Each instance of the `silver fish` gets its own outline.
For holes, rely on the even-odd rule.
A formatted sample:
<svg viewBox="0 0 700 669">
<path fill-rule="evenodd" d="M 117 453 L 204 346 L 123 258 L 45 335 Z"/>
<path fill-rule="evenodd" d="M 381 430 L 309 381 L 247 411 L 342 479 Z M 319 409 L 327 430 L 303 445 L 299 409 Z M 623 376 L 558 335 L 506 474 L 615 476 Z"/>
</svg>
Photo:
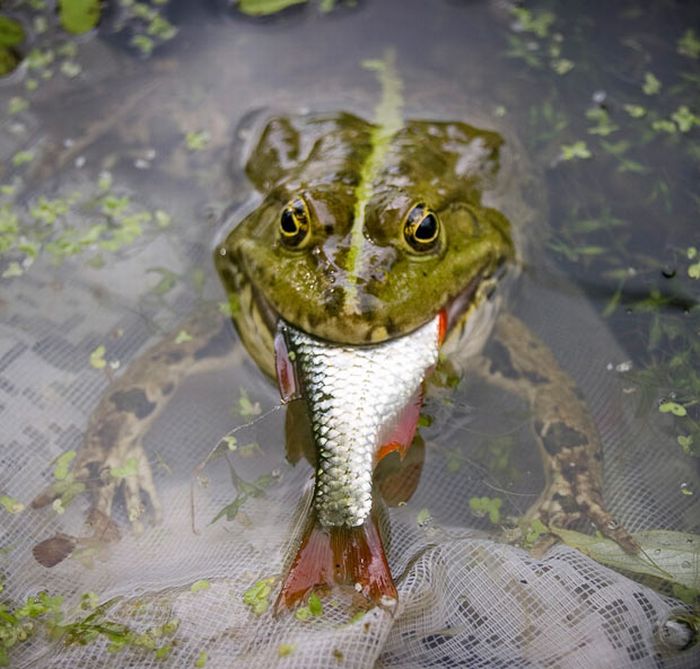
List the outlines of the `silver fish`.
<svg viewBox="0 0 700 669">
<path fill-rule="evenodd" d="M 436 364 L 444 326 L 444 316 L 438 316 L 410 334 L 377 345 L 355 346 L 337 344 L 317 339 L 283 322 L 280 327 L 293 373 L 279 359 L 282 354 L 278 348 L 278 376 L 283 395 L 300 392 L 307 404 L 316 452 L 317 465 L 312 513 L 299 552 L 282 589 L 281 598 L 288 605 L 302 598 L 313 587 L 348 581 L 373 599 L 396 595 L 373 514 L 373 474 L 378 461 L 395 449 L 403 456 L 413 438 L 420 408 L 423 380 Z M 289 382 L 294 373 L 295 383 Z"/>
</svg>

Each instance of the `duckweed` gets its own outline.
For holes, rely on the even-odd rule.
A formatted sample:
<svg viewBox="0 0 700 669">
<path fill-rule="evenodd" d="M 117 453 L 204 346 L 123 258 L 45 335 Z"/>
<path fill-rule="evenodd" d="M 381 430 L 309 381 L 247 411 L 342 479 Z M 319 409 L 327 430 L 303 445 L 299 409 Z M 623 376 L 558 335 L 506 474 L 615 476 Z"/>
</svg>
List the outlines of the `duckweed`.
<svg viewBox="0 0 700 669">
<path fill-rule="evenodd" d="M 469 501 L 469 507 L 473 514 L 477 516 L 488 516 L 490 522 L 495 525 L 499 523 L 501 519 L 500 511 L 502 504 L 502 499 L 498 498 L 480 497 L 472 497 Z"/>
<path fill-rule="evenodd" d="M 210 589 L 210 584 L 208 580 L 201 579 L 194 582 L 190 587 L 191 593 L 195 593 L 203 591 Z"/>
<path fill-rule="evenodd" d="M 260 616 L 267 611 L 270 605 L 270 596 L 272 592 L 272 588 L 275 582 L 275 577 L 264 578 L 259 580 L 247 590 L 243 593 L 243 603 L 251 608 L 253 612 L 256 616 Z"/>
</svg>

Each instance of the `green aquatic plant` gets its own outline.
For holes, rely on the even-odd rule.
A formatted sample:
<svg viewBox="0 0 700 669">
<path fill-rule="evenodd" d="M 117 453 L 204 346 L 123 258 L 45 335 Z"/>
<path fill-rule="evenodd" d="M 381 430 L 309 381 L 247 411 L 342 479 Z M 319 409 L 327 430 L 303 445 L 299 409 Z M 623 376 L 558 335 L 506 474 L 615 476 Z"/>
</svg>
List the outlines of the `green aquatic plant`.
<svg viewBox="0 0 700 669">
<path fill-rule="evenodd" d="M 74 34 L 82 34 L 88 32 L 96 27 L 100 20 L 103 4 L 101 0 L 59 0 L 57 8 L 60 22 L 63 28 L 68 32 Z"/>
<path fill-rule="evenodd" d="M 479 517 L 487 516 L 492 524 L 496 525 L 500 523 L 501 519 L 501 507 L 504 501 L 500 498 L 478 497 L 473 497 L 469 499 L 469 507 L 472 513 Z"/>
<path fill-rule="evenodd" d="M 120 600 L 116 598 L 99 605 L 98 594 L 91 592 L 83 593 L 76 611 L 67 614 L 62 596 L 41 592 L 29 596 L 22 602 L 0 601 L 0 667 L 11 666 L 11 654 L 20 644 L 29 643 L 40 634 L 50 641 L 71 645 L 86 645 L 106 640 L 108 652 L 117 653 L 128 649 L 139 652 L 151 652 L 156 659 L 167 657 L 171 652 L 173 638 L 179 628 L 179 620 L 170 617 L 165 623 L 139 631 L 128 625 L 109 618 L 108 613 Z M 4 585 L 0 580 L 0 594 Z"/>
<path fill-rule="evenodd" d="M 16 271 L 2 274 L 5 278 L 21 275 L 43 253 L 60 263 L 73 256 L 90 252 L 94 260 L 102 253 L 116 253 L 140 240 L 155 235 L 170 224 L 170 215 L 159 209 L 150 212 L 140 207 L 129 194 L 118 191 L 108 173 L 102 173 L 93 185 L 82 189 L 54 195 L 40 194 L 26 202 L 10 183 L 0 193 L 0 262 L 15 263 Z M 15 153 L 11 163 L 20 170 L 34 159 L 33 151 L 23 150 Z"/>
<path fill-rule="evenodd" d="M 243 603 L 250 607 L 255 615 L 259 616 L 266 612 L 269 608 L 271 603 L 270 598 L 276 580 L 273 576 L 259 580 L 255 583 L 243 593 Z"/>
<path fill-rule="evenodd" d="M 242 13 L 251 16 L 267 16 L 276 14 L 295 5 L 306 4 L 309 0 L 238 0 L 237 5 L 238 10 Z M 341 0 L 318 0 L 317 3 L 318 8 L 321 13 L 327 13 L 334 10 Z M 355 4 L 356 0 L 344 0 L 344 4 L 351 6 Z"/>
<path fill-rule="evenodd" d="M 4 76 L 15 70 L 21 61 L 21 57 L 18 49 L 25 39 L 25 33 L 21 23 L 14 19 L 0 14 L 0 77 Z"/>
<path fill-rule="evenodd" d="M 300 4 L 305 4 L 308 0 L 240 0 L 238 4 L 238 9 L 243 13 L 253 16 L 263 16 L 277 13 L 289 7 Z"/>
</svg>

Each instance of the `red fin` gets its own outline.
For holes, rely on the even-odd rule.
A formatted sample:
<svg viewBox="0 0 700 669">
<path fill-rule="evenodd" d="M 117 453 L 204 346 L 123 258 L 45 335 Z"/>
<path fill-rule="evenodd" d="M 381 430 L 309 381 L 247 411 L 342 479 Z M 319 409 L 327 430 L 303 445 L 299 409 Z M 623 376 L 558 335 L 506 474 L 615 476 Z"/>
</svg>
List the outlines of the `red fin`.
<svg viewBox="0 0 700 669">
<path fill-rule="evenodd" d="M 284 607 L 290 608 L 302 600 L 314 589 L 342 584 L 358 587 L 367 598 L 379 604 L 384 596 L 397 600 L 397 593 L 386 558 L 376 519 L 374 514 L 360 527 L 349 528 L 343 527 L 321 528 L 314 512 L 304 532 L 299 550 L 287 574 L 277 601 L 276 608 L 277 613 Z"/>
<path fill-rule="evenodd" d="M 275 360 L 276 373 L 282 402 L 287 403 L 301 396 L 300 390 L 296 373 L 296 369 L 293 363 L 290 359 L 283 330 L 278 330 L 274 338 Z"/>
<path fill-rule="evenodd" d="M 447 312 L 444 308 L 438 314 L 439 318 L 438 337 L 438 344 L 441 345 L 444 341 L 447 333 L 448 321 L 448 317 Z"/>
<path fill-rule="evenodd" d="M 421 435 L 416 435 L 404 459 L 400 461 L 396 458 L 384 460 L 377 467 L 375 481 L 384 501 L 390 506 L 397 506 L 408 501 L 413 495 L 420 481 L 425 457 L 425 445 Z"/>
<path fill-rule="evenodd" d="M 421 409 L 423 401 L 423 390 L 420 388 L 410 402 L 406 405 L 391 431 L 386 439 L 382 439 L 382 444 L 377 451 L 375 458 L 375 463 L 379 462 L 385 457 L 393 452 L 398 452 L 402 460 L 412 442 L 416 432 Z"/>
</svg>

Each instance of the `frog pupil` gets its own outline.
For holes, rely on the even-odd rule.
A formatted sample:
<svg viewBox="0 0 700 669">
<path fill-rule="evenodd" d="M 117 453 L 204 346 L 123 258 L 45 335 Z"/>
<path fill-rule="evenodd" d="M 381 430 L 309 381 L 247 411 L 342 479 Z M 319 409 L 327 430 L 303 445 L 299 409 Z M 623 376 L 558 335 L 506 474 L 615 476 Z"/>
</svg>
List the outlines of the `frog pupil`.
<svg viewBox="0 0 700 669">
<path fill-rule="evenodd" d="M 284 232 L 291 235 L 295 234 L 299 228 L 298 224 L 294 215 L 289 209 L 285 209 L 282 213 L 281 220 L 281 227 Z"/>
<path fill-rule="evenodd" d="M 416 238 L 421 241 L 432 241 L 436 234 L 437 230 L 437 221 L 435 217 L 431 212 L 421 220 L 414 233 Z"/>
</svg>

